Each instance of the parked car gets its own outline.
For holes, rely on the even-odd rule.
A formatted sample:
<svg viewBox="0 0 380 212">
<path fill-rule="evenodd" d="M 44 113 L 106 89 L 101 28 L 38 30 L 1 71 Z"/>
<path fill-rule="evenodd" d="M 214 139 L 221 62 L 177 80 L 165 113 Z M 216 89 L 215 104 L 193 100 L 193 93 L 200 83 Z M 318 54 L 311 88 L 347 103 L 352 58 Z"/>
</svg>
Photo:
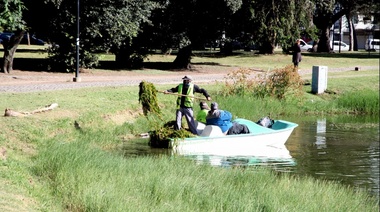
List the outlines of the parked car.
<svg viewBox="0 0 380 212">
<path fill-rule="evenodd" d="M 365 45 L 365 50 L 368 51 L 379 51 L 380 49 L 380 39 L 367 39 Z"/>
<path fill-rule="evenodd" d="M 45 42 L 42 40 L 37 38 L 33 35 L 29 35 L 30 44 L 33 45 L 45 45 Z M 28 44 L 28 38 L 27 34 L 24 34 L 24 36 L 20 43 L 21 44 Z"/>
<path fill-rule="evenodd" d="M 30 44 L 33 45 L 45 45 L 45 42 L 42 40 L 37 38 L 33 35 L 29 35 Z M 5 41 L 9 41 L 10 37 L 15 33 L 7 32 L 3 32 L 1 33 L 0 34 L 0 43 L 4 42 Z M 25 33 L 20 43 L 21 44 L 28 44 L 28 35 L 26 34 Z"/>
<path fill-rule="evenodd" d="M 334 41 L 334 44 L 332 48 L 331 45 L 332 47 L 332 42 L 330 42 L 330 48 L 334 51 L 339 51 L 339 47 L 340 49 L 340 51 L 348 51 L 349 49 L 349 45 L 341 41 Z"/>
<path fill-rule="evenodd" d="M 13 34 L 14 33 L 6 32 L 1 32 L 0 34 L 0 38 L 1 42 L 0 43 L 5 42 L 3 41 L 8 41 Z"/>
<path fill-rule="evenodd" d="M 314 47 L 313 46 L 305 42 L 304 40 L 300 39 L 300 43 L 301 51 L 312 51 L 310 50 Z"/>
</svg>

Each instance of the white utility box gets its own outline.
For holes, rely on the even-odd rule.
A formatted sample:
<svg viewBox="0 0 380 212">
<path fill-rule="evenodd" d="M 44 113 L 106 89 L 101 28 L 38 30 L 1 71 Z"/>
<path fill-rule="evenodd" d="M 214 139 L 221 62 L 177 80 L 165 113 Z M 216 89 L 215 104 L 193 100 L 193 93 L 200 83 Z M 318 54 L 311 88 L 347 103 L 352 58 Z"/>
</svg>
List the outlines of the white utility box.
<svg viewBox="0 0 380 212">
<path fill-rule="evenodd" d="M 312 90 L 311 92 L 315 94 L 319 94 L 324 93 L 327 88 L 327 77 L 328 67 L 326 66 L 313 66 L 312 71 Z"/>
</svg>

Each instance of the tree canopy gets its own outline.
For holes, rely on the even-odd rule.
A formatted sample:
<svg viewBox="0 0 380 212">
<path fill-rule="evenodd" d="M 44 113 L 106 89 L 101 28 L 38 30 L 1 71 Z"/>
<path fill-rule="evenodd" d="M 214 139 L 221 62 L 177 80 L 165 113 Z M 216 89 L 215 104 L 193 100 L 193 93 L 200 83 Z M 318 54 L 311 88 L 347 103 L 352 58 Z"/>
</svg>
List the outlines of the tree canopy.
<svg viewBox="0 0 380 212">
<path fill-rule="evenodd" d="M 374 9 L 379 8 L 379 4 L 372 0 L 269 0 L 159 0 L 80 0 L 80 66 L 84 68 L 93 67 L 98 64 L 97 52 L 109 52 L 116 55 L 116 63 L 121 67 L 138 67 L 142 62 L 145 55 L 152 49 L 160 49 L 164 51 L 171 48 L 178 48 L 179 52 L 173 64 L 178 68 L 189 68 L 192 49 L 203 48 L 204 44 L 218 40 L 228 42 L 238 38 L 242 42 L 254 42 L 260 46 L 260 53 L 267 54 L 273 54 L 275 46 L 281 46 L 286 53 L 295 40 L 303 36 L 314 39 L 319 38 L 318 52 L 329 52 L 330 27 L 344 14 L 350 21 L 350 16 L 356 12 L 370 13 Z M 51 45 L 49 49 L 50 67 L 55 71 L 65 70 L 69 71 L 74 70 L 75 53 L 77 34 L 77 2 L 70 0 L 36 0 L 32 1 L 12 0 L 0 0 L 0 30 L 16 32 L 11 41 L 3 43 L 4 49 L 4 64 L 2 68 L 4 72 L 12 69 L 13 55 L 25 29 L 48 41 Z M 222 53 L 227 54 L 232 52 L 231 46 L 225 45 L 222 49 Z M 35 15 L 44 10 L 43 16 Z"/>
</svg>

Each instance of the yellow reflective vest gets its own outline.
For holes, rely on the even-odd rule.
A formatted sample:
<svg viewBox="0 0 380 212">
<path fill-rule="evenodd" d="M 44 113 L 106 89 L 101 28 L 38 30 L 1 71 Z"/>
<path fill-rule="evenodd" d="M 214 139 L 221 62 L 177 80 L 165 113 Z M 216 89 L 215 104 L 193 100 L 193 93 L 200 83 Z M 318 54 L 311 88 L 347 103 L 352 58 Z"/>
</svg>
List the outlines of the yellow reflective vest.
<svg viewBox="0 0 380 212">
<path fill-rule="evenodd" d="M 193 106 L 193 98 L 192 98 L 194 95 L 194 84 L 191 84 L 190 82 L 186 95 L 184 105 L 186 107 L 192 108 Z M 177 101 L 177 107 L 179 108 L 181 105 L 181 100 L 183 96 L 178 96 Z M 183 84 L 179 84 L 178 89 L 178 94 L 180 94 L 182 95 Z"/>
</svg>

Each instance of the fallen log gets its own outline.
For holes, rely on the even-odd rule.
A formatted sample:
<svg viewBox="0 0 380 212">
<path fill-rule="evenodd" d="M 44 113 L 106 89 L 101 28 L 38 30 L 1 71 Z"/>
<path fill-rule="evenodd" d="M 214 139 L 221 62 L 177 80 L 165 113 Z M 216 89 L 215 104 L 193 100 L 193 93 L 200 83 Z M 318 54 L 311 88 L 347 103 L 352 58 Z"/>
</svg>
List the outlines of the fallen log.
<svg viewBox="0 0 380 212">
<path fill-rule="evenodd" d="M 49 105 L 48 105 L 43 108 L 38 109 L 34 110 L 31 112 L 21 112 L 15 111 L 9 108 L 7 108 L 6 107 L 4 116 L 11 117 L 21 117 L 31 115 L 36 113 L 40 113 L 48 111 L 55 109 L 58 105 L 57 103 L 53 103 Z"/>
</svg>

